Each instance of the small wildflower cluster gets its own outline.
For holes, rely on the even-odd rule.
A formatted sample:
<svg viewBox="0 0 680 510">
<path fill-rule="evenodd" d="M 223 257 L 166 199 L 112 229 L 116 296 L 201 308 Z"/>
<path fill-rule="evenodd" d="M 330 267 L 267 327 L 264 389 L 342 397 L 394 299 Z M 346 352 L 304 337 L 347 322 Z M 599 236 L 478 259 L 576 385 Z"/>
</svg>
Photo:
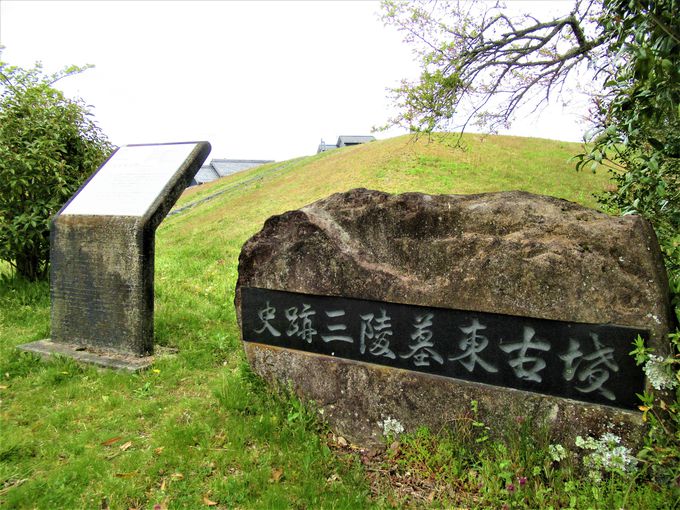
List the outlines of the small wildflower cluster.
<svg viewBox="0 0 680 510">
<path fill-rule="evenodd" d="M 577 436 L 575 442 L 576 446 L 588 450 L 593 450 L 593 453 L 586 455 L 583 459 L 584 466 L 589 469 L 589 475 L 592 480 L 596 482 L 602 481 L 602 472 L 620 472 L 625 473 L 634 471 L 638 462 L 631 454 L 630 450 L 624 446 L 620 445 L 621 439 L 617 436 L 611 433 L 605 433 L 599 440 L 589 437 L 584 440 L 581 436 Z"/>
<path fill-rule="evenodd" d="M 673 389 L 679 382 L 673 377 L 672 368 L 666 363 L 664 358 L 658 355 L 650 354 L 648 359 L 644 366 L 644 372 L 650 383 L 656 390 Z"/>
<path fill-rule="evenodd" d="M 403 432 L 404 432 L 404 427 L 399 421 L 388 416 L 383 422 L 378 422 L 378 424 L 382 426 L 384 436 L 388 436 L 392 435 L 396 436 Z"/>
<path fill-rule="evenodd" d="M 517 478 L 517 483 L 519 487 L 519 488 L 523 488 L 526 484 L 527 482 L 527 478 L 523 476 L 521 476 Z M 509 493 L 513 493 L 517 490 L 517 486 L 513 483 L 507 483 L 506 485 L 506 489 Z"/>
</svg>

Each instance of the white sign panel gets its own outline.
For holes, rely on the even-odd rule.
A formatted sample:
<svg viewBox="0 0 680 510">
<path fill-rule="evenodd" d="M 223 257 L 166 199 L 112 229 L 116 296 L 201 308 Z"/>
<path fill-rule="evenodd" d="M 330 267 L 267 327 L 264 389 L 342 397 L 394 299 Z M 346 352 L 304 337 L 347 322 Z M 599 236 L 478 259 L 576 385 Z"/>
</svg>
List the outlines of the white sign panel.
<svg viewBox="0 0 680 510">
<path fill-rule="evenodd" d="M 193 143 L 181 144 L 130 146 L 122 146 L 92 178 L 82 190 L 77 194 L 63 211 L 63 215 L 67 215 L 143 216 L 161 193 L 172 177 L 184 163 L 197 145 Z"/>
</svg>

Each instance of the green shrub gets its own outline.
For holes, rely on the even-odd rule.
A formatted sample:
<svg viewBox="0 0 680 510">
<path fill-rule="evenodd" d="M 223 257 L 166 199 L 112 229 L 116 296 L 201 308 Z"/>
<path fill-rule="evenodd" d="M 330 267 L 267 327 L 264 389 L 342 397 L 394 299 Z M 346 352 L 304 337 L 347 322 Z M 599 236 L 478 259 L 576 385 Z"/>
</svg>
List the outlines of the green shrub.
<svg viewBox="0 0 680 510">
<path fill-rule="evenodd" d="M 0 260 L 5 260 L 21 275 L 30 280 L 42 279 L 47 275 L 49 256 L 49 221 L 82 183 L 104 160 L 111 151 L 111 145 L 92 119 L 88 108 L 81 99 L 69 99 L 52 86 L 58 80 L 84 71 L 87 67 L 72 66 L 52 75 L 45 75 L 39 62 L 33 69 L 26 70 L 0 61 Z"/>
</svg>

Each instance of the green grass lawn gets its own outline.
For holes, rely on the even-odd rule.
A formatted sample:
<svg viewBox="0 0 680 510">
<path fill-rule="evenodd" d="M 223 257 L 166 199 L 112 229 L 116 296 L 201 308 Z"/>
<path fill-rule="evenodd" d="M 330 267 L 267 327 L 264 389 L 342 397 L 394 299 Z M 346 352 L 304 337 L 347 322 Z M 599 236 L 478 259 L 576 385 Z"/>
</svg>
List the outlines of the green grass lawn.
<svg viewBox="0 0 680 510">
<path fill-rule="evenodd" d="M 470 193 L 516 189 L 553 195 L 594 207 L 593 194 L 608 186 L 607 174 L 576 173 L 568 159 L 580 150 L 577 144 L 537 139 L 467 136 L 465 152 L 443 143 L 401 137 L 260 167 L 185 191 L 177 208 L 218 193 L 216 197 L 167 218 L 158 229 L 156 242 L 155 331 L 158 356 L 151 370 L 137 375 L 99 370 L 62 359 L 47 361 L 16 351 L 15 345 L 49 337 L 49 288 L 45 283 L 29 284 L 10 277 L 7 266 L 0 266 L 0 506 L 4 508 L 311 508 L 350 508 L 408 506 L 496 508 L 670 508 L 671 489 L 616 476 L 594 486 L 569 465 L 557 466 L 548 462 L 544 444 L 524 431 L 527 439 L 513 445 L 478 440 L 473 431 L 435 435 L 424 430 L 395 442 L 385 451 L 372 454 L 347 446 L 323 427 L 312 410 L 292 396 L 271 392 L 248 370 L 240 343 L 233 302 L 240 248 L 269 216 L 302 206 L 331 193 L 362 186 L 391 192 Z M 508 491 L 508 479 L 517 475 L 528 479 L 519 490 Z"/>
</svg>

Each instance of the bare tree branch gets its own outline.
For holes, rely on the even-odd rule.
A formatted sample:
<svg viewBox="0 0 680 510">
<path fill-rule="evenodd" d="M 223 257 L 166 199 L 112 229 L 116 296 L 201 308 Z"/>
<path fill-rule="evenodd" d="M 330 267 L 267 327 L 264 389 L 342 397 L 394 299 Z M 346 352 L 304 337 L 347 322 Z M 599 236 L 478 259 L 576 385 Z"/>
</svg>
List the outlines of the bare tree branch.
<svg viewBox="0 0 680 510">
<path fill-rule="evenodd" d="M 387 0 L 383 3 L 391 9 L 384 18 L 385 22 L 407 32 L 409 40 L 422 42 L 420 53 L 423 59 L 423 71 L 418 82 L 406 83 L 393 91 L 397 98 L 407 99 L 410 107 L 407 114 L 391 120 L 391 124 L 404 125 L 417 130 L 429 130 L 449 126 L 453 119 L 466 114 L 461 126 L 464 130 L 473 119 L 494 131 L 501 125 L 506 125 L 518 108 L 533 101 L 536 109 L 564 90 L 570 74 L 591 61 L 593 52 L 597 51 L 609 40 L 594 20 L 601 5 L 595 1 L 577 2 L 569 14 L 553 19 L 541 21 L 531 15 L 515 17 L 495 6 L 483 11 L 474 11 L 472 4 L 439 2 L 432 4 L 426 1 L 405 3 Z M 420 108 L 414 97 L 419 93 L 424 94 Z M 497 103 L 492 112 L 483 110 Z M 433 6 L 426 10 L 422 5 Z"/>
</svg>

